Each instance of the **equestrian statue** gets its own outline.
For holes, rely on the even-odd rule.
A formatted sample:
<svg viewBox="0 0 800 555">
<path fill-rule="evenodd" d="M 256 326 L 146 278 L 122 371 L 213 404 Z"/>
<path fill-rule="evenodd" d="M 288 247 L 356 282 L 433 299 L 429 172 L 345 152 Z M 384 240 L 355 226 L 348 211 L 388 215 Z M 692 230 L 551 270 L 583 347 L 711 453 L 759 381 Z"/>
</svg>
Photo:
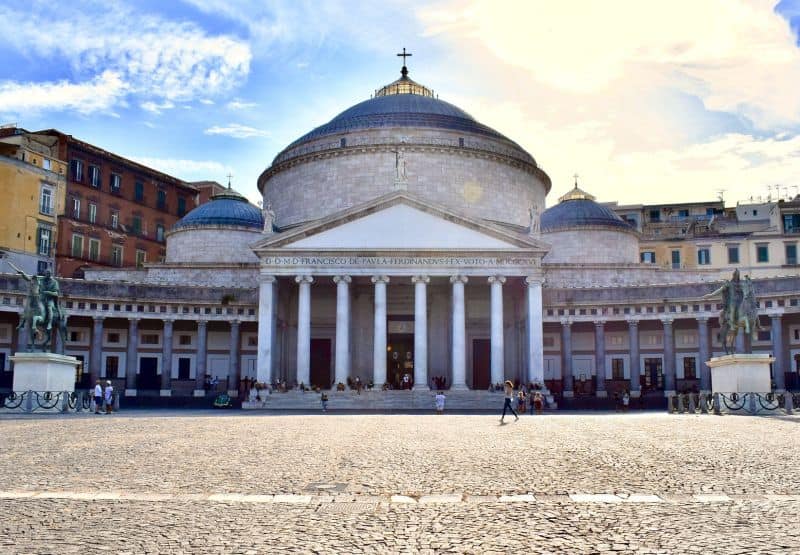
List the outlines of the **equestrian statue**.
<svg viewBox="0 0 800 555">
<path fill-rule="evenodd" d="M 719 314 L 720 330 L 720 339 L 727 354 L 733 354 L 735 350 L 735 340 L 740 328 L 747 334 L 751 336 L 759 330 L 763 330 L 758 317 L 758 303 L 755 297 L 755 289 L 748 275 L 741 279 L 737 268 L 730 280 L 726 280 L 721 287 L 703 297 L 706 298 L 722 294 L 723 307 Z"/>
<path fill-rule="evenodd" d="M 52 275 L 50 271 L 46 271 L 43 276 L 32 276 L 27 274 L 12 263 L 6 259 L 6 262 L 24 279 L 29 282 L 29 291 L 24 311 L 17 329 L 22 330 L 27 327 L 28 333 L 27 351 L 40 350 L 46 352 L 53 352 L 52 338 L 54 330 L 62 338 L 62 344 L 66 342 L 66 333 L 65 316 L 59 305 L 60 290 L 58 282 Z"/>
</svg>

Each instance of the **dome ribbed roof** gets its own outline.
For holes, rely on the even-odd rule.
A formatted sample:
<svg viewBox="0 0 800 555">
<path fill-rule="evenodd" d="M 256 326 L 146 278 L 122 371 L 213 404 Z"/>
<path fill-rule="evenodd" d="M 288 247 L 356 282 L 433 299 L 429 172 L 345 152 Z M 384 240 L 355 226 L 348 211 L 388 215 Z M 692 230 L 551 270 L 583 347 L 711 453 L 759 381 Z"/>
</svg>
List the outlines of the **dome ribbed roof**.
<svg viewBox="0 0 800 555">
<path fill-rule="evenodd" d="M 201 205 L 188 213 L 173 226 L 173 230 L 190 227 L 213 226 L 246 227 L 261 230 L 264 224 L 262 211 L 257 207 L 249 203 L 247 199 L 238 193 L 229 189 L 212 197 L 211 201 Z"/>
<path fill-rule="evenodd" d="M 540 229 L 544 233 L 580 227 L 603 227 L 616 228 L 627 231 L 633 231 L 632 227 L 609 208 L 594 201 L 594 197 L 579 189 L 576 184 L 575 189 L 560 198 L 560 203 L 548 209 L 541 214 Z"/>
</svg>

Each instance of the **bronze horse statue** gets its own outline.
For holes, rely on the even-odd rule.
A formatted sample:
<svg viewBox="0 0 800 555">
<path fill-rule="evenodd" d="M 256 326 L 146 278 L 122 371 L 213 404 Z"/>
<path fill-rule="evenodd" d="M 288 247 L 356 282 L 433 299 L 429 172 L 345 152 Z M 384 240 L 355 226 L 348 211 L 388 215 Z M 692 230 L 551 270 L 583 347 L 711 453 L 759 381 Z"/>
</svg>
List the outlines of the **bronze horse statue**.
<svg viewBox="0 0 800 555">
<path fill-rule="evenodd" d="M 740 328 L 744 330 L 744 333 L 751 336 L 760 330 L 764 329 L 760 323 L 758 315 L 758 303 L 755 297 L 754 287 L 748 275 L 742 280 L 740 279 L 738 270 L 735 270 L 732 279 L 727 281 L 719 288 L 704 297 L 710 297 L 722 293 L 723 307 L 719 315 L 720 329 L 719 335 L 726 354 L 734 354 L 736 337 Z"/>
<path fill-rule="evenodd" d="M 15 266 L 9 260 L 9 264 L 13 267 L 22 278 L 29 282 L 29 290 L 26 304 L 17 329 L 22 330 L 27 328 L 28 332 L 27 351 L 30 352 L 36 349 L 52 353 L 52 338 L 54 330 L 62 338 L 62 344 L 66 343 L 66 324 L 64 316 L 56 298 L 53 301 L 52 312 L 48 315 L 46 300 L 42 294 L 42 282 L 40 276 L 30 276 Z"/>
</svg>

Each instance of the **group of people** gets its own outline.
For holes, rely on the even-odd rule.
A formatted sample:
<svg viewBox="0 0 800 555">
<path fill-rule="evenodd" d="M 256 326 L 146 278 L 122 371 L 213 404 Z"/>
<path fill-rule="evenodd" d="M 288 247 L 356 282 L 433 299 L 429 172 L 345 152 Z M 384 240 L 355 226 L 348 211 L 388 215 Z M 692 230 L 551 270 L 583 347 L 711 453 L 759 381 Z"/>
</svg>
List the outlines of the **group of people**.
<svg viewBox="0 0 800 555">
<path fill-rule="evenodd" d="M 507 411 L 514 415 L 516 422 L 519 418 L 518 414 L 515 410 L 513 405 L 515 400 L 520 413 L 525 413 L 530 398 L 531 409 L 530 414 L 542 414 L 544 406 L 544 398 L 540 391 L 536 390 L 529 396 L 524 385 L 519 389 L 515 395 L 514 383 L 508 380 L 503 384 L 504 398 L 504 404 L 500 422 L 504 424 L 504 419 Z"/>
<path fill-rule="evenodd" d="M 94 414 L 101 414 L 101 409 L 104 409 L 104 414 L 111 414 L 113 410 L 113 388 L 111 380 L 107 380 L 105 388 L 103 388 L 101 381 L 97 380 L 93 393 L 95 409 Z"/>
</svg>

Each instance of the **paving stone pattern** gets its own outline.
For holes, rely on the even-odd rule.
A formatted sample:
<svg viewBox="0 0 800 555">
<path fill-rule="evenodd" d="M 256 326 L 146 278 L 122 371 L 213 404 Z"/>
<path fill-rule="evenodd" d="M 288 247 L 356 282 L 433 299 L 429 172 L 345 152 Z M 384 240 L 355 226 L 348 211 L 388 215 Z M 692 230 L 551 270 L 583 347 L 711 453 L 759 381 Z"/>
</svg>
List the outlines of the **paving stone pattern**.
<svg viewBox="0 0 800 555">
<path fill-rule="evenodd" d="M 800 466 L 796 455 L 800 439 L 800 417 L 778 418 L 646 415 L 564 415 L 528 416 L 502 426 L 491 416 L 336 416 L 219 415 L 153 413 L 0 418 L 0 553 L 378 553 L 509 553 L 513 551 L 544 553 L 800 553 Z"/>
</svg>

